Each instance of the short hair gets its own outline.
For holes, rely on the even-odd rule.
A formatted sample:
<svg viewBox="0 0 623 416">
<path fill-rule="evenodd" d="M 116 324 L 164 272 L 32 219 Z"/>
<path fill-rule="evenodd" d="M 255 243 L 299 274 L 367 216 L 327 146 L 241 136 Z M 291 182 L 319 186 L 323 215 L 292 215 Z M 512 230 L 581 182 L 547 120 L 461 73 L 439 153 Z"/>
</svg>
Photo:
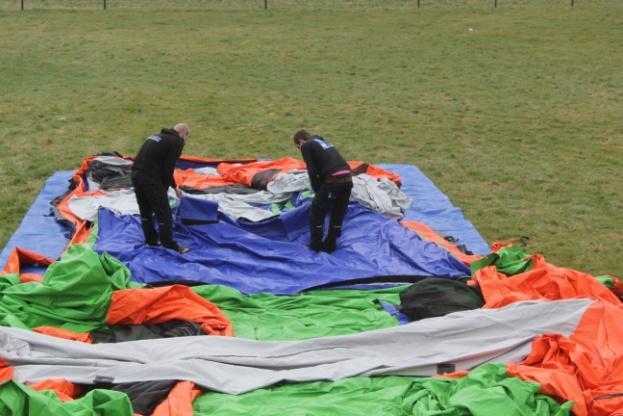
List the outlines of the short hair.
<svg viewBox="0 0 623 416">
<path fill-rule="evenodd" d="M 311 134 L 304 129 L 300 129 L 294 134 L 293 139 L 294 143 L 297 144 L 301 141 L 305 142 L 311 139 Z"/>
<path fill-rule="evenodd" d="M 174 126 L 174 130 L 175 130 L 179 133 L 186 132 L 188 136 L 189 134 L 190 136 L 190 130 L 187 124 L 185 123 L 179 123 Z"/>
</svg>

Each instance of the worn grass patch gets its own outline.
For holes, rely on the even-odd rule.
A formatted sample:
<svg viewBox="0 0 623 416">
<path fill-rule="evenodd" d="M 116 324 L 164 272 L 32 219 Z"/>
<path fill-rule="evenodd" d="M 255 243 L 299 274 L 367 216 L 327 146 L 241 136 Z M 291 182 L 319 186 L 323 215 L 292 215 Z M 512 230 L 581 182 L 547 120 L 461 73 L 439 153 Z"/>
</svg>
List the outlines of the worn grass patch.
<svg viewBox="0 0 623 416">
<path fill-rule="evenodd" d="M 107 12 L 94 9 L 57 9 L 51 0 L 42 8 L 18 12 L 14 3 L 0 2 L 0 141 L 4 147 L 0 157 L 0 247 L 6 243 L 46 179 L 55 170 L 76 168 L 85 155 L 112 149 L 133 155 L 147 135 L 181 120 L 189 121 L 194 134 L 184 153 L 203 156 L 298 156 L 289 137 L 302 125 L 333 140 L 348 159 L 417 164 L 444 190 L 489 241 L 531 236 L 529 250 L 542 252 L 552 262 L 591 272 L 622 274 L 623 193 L 621 176 L 623 161 L 623 26 L 620 22 L 623 2 L 578 1 L 572 10 L 566 2 L 522 2 L 494 9 L 489 2 L 449 2 L 419 9 L 406 2 L 359 2 L 351 7 L 295 2 L 263 11 L 260 2 L 241 1 L 239 8 L 123 9 L 110 0 Z"/>
</svg>

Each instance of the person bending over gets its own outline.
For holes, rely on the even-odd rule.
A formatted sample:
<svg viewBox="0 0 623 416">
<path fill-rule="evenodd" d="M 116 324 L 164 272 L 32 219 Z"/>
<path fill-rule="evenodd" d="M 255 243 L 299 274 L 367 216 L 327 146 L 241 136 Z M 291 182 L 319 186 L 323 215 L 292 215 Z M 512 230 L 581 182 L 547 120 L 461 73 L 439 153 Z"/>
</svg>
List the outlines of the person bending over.
<svg viewBox="0 0 623 416">
<path fill-rule="evenodd" d="M 316 251 L 324 251 L 331 254 L 336 248 L 337 240 L 341 233 L 342 224 L 346 213 L 351 192 L 353 186 L 350 167 L 338 151 L 334 145 L 317 135 L 312 135 L 303 129 L 296 132 L 293 138 L 296 146 L 301 150 L 307 169 L 312 188 L 315 192 L 310 211 L 310 231 L 311 237 L 310 248 Z M 332 207 L 329 229 L 326 238 L 323 242 L 325 218 Z"/>
<path fill-rule="evenodd" d="M 168 188 L 173 186 L 179 198 L 181 192 L 176 185 L 173 174 L 177 160 L 180 156 L 186 140 L 190 135 L 188 124 L 180 123 L 173 128 L 163 128 L 159 134 L 148 137 L 140 149 L 134 161 L 131 177 L 139 208 L 142 227 L 146 244 L 153 246 L 161 245 L 166 248 L 171 249 L 183 254 L 190 250 L 181 246 L 173 240 L 173 225 L 172 214 L 167 194 Z M 158 222 L 159 240 L 154 225 L 153 218 L 154 214 Z"/>
</svg>

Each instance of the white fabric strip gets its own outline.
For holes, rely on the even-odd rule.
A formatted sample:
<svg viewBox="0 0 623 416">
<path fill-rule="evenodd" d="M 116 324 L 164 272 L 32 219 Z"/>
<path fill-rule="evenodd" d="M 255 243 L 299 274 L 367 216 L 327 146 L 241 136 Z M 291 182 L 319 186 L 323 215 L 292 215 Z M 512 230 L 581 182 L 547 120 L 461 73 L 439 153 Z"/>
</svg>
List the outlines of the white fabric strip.
<svg viewBox="0 0 623 416">
<path fill-rule="evenodd" d="M 438 364 L 452 364 L 456 370 L 467 370 L 489 361 L 514 362 L 521 361 L 530 350 L 532 340 L 543 333 L 556 333 L 567 337 L 572 334 L 592 301 L 587 298 L 561 301 L 536 301 L 516 303 L 500 309 L 477 309 L 419 321 L 406 325 L 351 335 L 283 342 L 266 342 L 215 336 L 173 338 L 94 345 L 60 339 L 21 329 L 0 327 L 0 356 L 14 367 L 15 378 L 21 382 L 32 382 L 49 378 L 67 378 L 70 382 L 92 384 L 99 380 L 115 383 L 126 383 L 159 380 L 188 380 L 212 390 L 233 394 L 239 394 L 284 381 L 334 380 L 359 375 L 393 375 L 430 376 L 436 374 Z"/>
</svg>

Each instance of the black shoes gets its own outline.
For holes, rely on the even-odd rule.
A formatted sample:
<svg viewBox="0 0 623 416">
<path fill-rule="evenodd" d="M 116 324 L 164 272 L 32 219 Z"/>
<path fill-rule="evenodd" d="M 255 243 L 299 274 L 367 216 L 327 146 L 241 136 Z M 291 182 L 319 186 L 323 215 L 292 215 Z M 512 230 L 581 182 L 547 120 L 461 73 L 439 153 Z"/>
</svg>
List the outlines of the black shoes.
<svg viewBox="0 0 623 416">
<path fill-rule="evenodd" d="M 321 240 L 312 240 L 308 246 L 310 249 L 316 252 L 324 251 L 323 250 L 323 245 Z"/>
<path fill-rule="evenodd" d="M 179 244 L 175 243 L 171 244 L 173 245 L 165 245 L 164 247 L 168 249 L 173 250 L 179 253 L 180 254 L 184 254 L 190 251 L 190 249 L 186 247 L 180 246 Z"/>
<path fill-rule="evenodd" d="M 186 247 L 183 247 L 178 245 L 177 248 L 177 252 L 180 254 L 184 254 L 190 251 L 190 248 Z"/>
<path fill-rule="evenodd" d="M 337 241 L 333 240 L 326 239 L 323 244 L 322 247 L 322 251 L 323 251 L 330 254 L 334 252 L 336 249 L 336 242 Z"/>
</svg>

